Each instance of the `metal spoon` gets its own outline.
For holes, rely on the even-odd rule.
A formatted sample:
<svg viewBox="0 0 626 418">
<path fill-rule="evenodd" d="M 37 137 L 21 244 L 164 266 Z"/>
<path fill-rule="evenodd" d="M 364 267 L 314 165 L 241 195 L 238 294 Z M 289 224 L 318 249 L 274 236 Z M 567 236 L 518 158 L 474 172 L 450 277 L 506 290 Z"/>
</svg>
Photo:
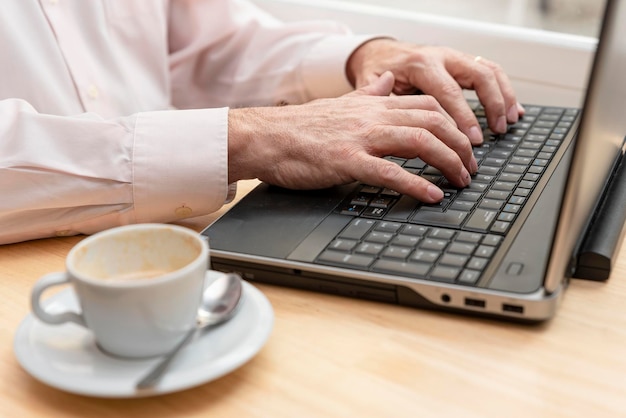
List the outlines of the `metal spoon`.
<svg viewBox="0 0 626 418">
<path fill-rule="evenodd" d="M 218 278 L 206 288 L 203 294 L 201 305 L 198 311 L 197 324 L 173 350 L 166 354 L 160 363 L 140 380 L 136 385 L 136 389 L 147 389 L 153 387 L 160 379 L 172 360 L 179 351 L 190 342 L 195 334 L 208 327 L 216 326 L 232 318 L 240 304 L 242 297 L 242 279 L 236 274 L 230 273 L 221 276 Z"/>
</svg>

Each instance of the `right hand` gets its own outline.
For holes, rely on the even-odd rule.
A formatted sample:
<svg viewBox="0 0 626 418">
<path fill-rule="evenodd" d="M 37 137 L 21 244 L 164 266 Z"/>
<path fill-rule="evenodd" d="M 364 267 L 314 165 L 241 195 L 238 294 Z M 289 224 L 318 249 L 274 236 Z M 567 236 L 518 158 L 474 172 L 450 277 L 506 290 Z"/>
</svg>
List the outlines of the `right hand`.
<svg viewBox="0 0 626 418">
<path fill-rule="evenodd" d="M 422 177 L 411 174 L 396 164 L 381 157 L 392 156 L 407 158 L 418 157 L 441 171 L 452 184 L 458 187 L 465 187 L 471 182 L 470 173 L 475 173 L 478 169 L 469 139 L 458 129 L 456 123 L 431 96 L 389 96 L 395 83 L 392 72 L 386 72 L 372 83 L 339 98 L 315 100 L 306 104 L 275 107 L 233 109 L 229 110 L 229 183 L 244 179 L 257 178 L 270 184 L 293 189 L 318 189 L 358 181 L 375 186 L 385 187 L 429 203 L 437 202 L 443 198 L 442 191 Z"/>
</svg>

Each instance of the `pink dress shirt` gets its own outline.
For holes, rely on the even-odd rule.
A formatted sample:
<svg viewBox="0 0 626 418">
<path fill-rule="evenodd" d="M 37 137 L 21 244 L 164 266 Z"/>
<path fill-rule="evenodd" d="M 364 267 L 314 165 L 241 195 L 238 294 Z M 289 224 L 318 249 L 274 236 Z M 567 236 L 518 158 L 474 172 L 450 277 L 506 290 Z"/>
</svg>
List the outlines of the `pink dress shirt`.
<svg viewBox="0 0 626 418">
<path fill-rule="evenodd" d="M 336 96 L 352 90 L 343 72 L 347 56 L 368 38 L 350 35 L 346 28 L 333 22 L 281 23 L 245 0 L 2 0 L 0 8 L 0 244 L 58 235 L 87 234 L 118 225 L 141 222 L 167 222 L 217 211 L 228 200 L 228 107 L 299 103 L 321 97 Z"/>
</svg>

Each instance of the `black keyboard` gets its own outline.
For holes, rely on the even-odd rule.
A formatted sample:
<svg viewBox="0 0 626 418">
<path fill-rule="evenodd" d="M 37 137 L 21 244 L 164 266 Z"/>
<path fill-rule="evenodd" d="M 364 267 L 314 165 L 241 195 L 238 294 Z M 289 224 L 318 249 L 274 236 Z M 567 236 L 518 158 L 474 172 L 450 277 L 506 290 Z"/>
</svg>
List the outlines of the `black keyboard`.
<svg viewBox="0 0 626 418">
<path fill-rule="evenodd" d="M 412 173 L 422 176 L 440 187 L 444 192 L 444 199 L 436 204 L 424 204 L 413 198 L 399 194 L 392 190 L 362 184 L 337 207 L 336 212 L 354 218 L 337 236 L 317 258 L 318 263 L 434 280 L 471 285 L 476 284 L 505 235 L 524 206 L 542 175 L 574 123 L 579 110 L 568 108 L 529 106 L 519 122 L 510 126 L 506 134 L 496 135 L 487 129 L 484 109 L 476 102 L 470 102 L 484 131 L 484 144 L 473 149 L 479 168 L 469 187 L 459 189 L 451 185 L 438 170 L 419 159 L 406 160 L 395 158 L 388 158 Z"/>
</svg>

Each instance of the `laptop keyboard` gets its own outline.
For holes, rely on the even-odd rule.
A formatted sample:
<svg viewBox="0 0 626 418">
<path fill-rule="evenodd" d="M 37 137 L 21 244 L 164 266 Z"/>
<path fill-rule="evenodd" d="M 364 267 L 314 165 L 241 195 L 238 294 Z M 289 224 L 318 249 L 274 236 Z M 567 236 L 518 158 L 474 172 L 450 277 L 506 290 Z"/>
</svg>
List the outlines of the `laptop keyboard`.
<svg viewBox="0 0 626 418">
<path fill-rule="evenodd" d="M 405 160 L 393 157 L 388 158 L 412 173 L 426 178 L 444 191 L 444 199 L 436 204 L 424 204 L 413 198 L 399 194 L 392 190 L 362 184 L 336 208 L 336 213 L 355 218 L 336 237 L 317 258 L 317 263 L 396 275 L 469 285 L 476 284 L 505 235 L 522 209 L 577 117 L 578 109 L 529 106 L 519 122 L 509 126 L 507 134 L 497 135 L 488 131 L 484 110 L 476 100 L 471 105 L 483 129 L 485 143 L 473 149 L 479 168 L 468 187 L 459 189 L 449 184 L 439 171 L 418 159 Z"/>
</svg>

